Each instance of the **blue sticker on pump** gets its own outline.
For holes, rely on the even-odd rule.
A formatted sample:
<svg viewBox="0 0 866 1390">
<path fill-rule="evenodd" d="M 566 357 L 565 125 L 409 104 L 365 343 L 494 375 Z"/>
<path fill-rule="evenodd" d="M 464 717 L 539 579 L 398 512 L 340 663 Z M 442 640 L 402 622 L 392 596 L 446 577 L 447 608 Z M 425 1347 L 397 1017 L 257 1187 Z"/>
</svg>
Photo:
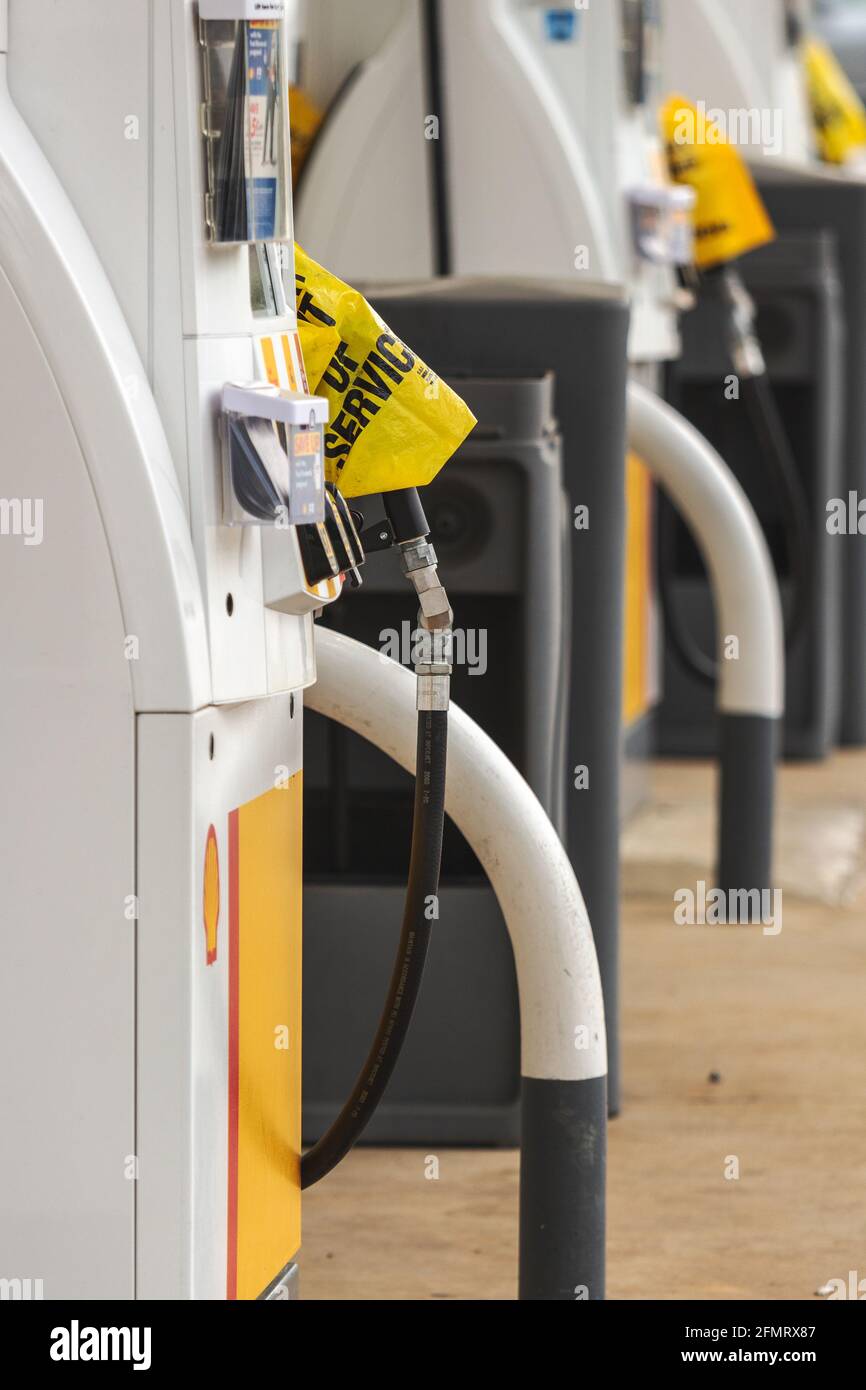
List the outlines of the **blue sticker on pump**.
<svg viewBox="0 0 866 1390">
<path fill-rule="evenodd" d="M 574 9 L 552 8 L 545 11 L 545 23 L 547 38 L 553 42 L 568 42 L 576 38 L 578 33 L 578 16 Z"/>
<path fill-rule="evenodd" d="M 266 22 L 253 22 L 248 25 L 247 54 L 247 113 L 248 135 L 247 171 L 247 195 L 248 217 L 252 233 L 256 240 L 270 239 L 276 236 L 278 173 L 280 165 L 282 132 L 280 123 L 283 104 L 280 91 L 279 32 L 277 25 Z"/>
</svg>

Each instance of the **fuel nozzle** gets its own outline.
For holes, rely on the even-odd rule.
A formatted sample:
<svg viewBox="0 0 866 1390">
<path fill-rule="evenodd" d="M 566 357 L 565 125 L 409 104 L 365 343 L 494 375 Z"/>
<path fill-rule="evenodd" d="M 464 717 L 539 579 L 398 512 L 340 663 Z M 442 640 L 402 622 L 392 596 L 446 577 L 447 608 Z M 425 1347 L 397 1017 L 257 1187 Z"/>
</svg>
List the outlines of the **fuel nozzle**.
<svg viewBox="0 0 866 1390">
<path fill-rule="evenodd" d="M 736 372 L 742 378 L 763 377 L 766 373 L 766 364 L 756 328 L 756 306 L 735 264 L 728 263 L 713 268 L 705 274 L 706 283 L 717 293 L 725 309 L 729 352 Z"/>
<path fill-rule="evenodd" d="M 403 568 L 419 598 L 422 642 L 414 642 L 418 713 L 411 857 L 400 941 L 377 1031 L 348 1097 L 334 1122 L 301 1159 L 301 1186 L 306 1189 L 330 1172 L 354 1146 L 382 1099 L 405 1040 L 419 991 L 433 928 L 428 905 L 438 897 L 444 827 L 452 615 L 445 590 L 439 581 L 435 551 L 429 541 L 429 527 L 416 490 L 383 493 L 387 519 L 363 531 L 360 540 L 368 554 L 397 547 Z"/>
<path fill-rule="evenodd" d="M 445 711 L 449 708 L 450 678 L 452 673 L 453 615 L 446 591 L 439 576 L 436 552 L 429 539 L 430 529 L 417 489 L 408 489 L 383 494 L 386 513 L 400 557 L 402 569 L 418 596 L 420 640 L 416 645 L 417 709 L 427 711 Z"/>
</svg>

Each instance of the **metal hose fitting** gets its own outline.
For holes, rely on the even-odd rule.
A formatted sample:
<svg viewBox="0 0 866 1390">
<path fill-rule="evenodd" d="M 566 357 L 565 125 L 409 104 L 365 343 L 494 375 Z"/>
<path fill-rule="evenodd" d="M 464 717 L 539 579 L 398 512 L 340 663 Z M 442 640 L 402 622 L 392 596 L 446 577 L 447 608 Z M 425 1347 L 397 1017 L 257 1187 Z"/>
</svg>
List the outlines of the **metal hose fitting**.
<svg viewBox="0 0 866 1390">
<path fill-rule="evenodd" d="M 450 679 L 452 672 L 453 634 L 453 614 L 446 591 L 438 574 L 438 563 L 434 547 L 425 537 L 419 537 L 399 545 L 401 565 L 417 595 L 419 603 L 419 632 L 415 647 L 416 659 L 414 668 L 417 679 L 417 711 L 447 711 L 450 699 Z"/>
</svg>

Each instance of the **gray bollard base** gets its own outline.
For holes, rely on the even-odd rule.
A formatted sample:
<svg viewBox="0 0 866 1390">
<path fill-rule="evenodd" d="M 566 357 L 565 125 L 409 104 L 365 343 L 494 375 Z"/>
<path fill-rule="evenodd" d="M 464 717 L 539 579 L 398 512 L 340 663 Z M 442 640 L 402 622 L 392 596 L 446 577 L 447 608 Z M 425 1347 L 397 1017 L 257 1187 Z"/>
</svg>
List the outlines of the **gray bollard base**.
<svg viewBox="0 0 866 1390">
<path fill-rule="evenodd" d="M 719 835 L 717 886 L 725 892 L 741 890 L 767 890 L 771 889 L 775 779 L 780 737 L 780 721 L 774 718 L 760 715 L 720 713 L 719 720 Z"/>
<path fill-rule="evenodd" d="M 604 1076 L 590 1079 L 562 1081 L 522 1077 L 519 1293 L 520 1300 L 573 1301 L 604 1299 L 605 1283 L 605 1211 L 607 1080 Z"/>
</svg>

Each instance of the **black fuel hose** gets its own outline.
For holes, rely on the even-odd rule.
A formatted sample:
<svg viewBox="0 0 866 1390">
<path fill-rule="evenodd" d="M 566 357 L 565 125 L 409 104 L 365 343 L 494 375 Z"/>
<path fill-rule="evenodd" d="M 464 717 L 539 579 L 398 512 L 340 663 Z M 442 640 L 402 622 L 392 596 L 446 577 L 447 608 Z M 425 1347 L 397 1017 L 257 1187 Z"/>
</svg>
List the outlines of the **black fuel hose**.
<svg viewBox="0 0 866 1390">
<path fill-rule="evenodd" d="M 785 628 L 786 649 L 790 650 L 810 617 L 815 543 L 807 493 L 799 473 L 767 374 L 763 373 L 742 379 L 742 394 L 773 483 L 783 504 L 788 561 L 793 584 L 793 600 Z"/>
<path fill-rule="evenodd" d="M 794 593 L 793 600 L 785 621 L 785 649 L 789 652 L 798 639 L 810 616 L 813 570 L 814 540 L 808 500 L 767 374 L 765 370 L 740 374 L 740 388 L 752 428 L 776 495 L 780 498 L 783 510 L 786 549 Z M 673 587 L 676 516 L 670 503 L 661 510 L 659 526 L 659 595 L 666 635 L 673 653 L 684 667 L 705 684 L 716 684 L 719 664 L 694 641 L 676 602 Z"/>
<path fill-rule="evenodd" d="M 368 1056 L 340 1113 L 324 1135 L 301 1158 L 301 1187 L 306 1189 L 325 1177 L 354 1146 L 378 1107 L 403 1047 L 419 992 L 432 930 L 431 900 L 438 896 L 444 823 L 447 740 L 447 711 L 419 711 L 415 791 L 411 855 L 401 934 L 384 1008 Z"/>
</svg>

